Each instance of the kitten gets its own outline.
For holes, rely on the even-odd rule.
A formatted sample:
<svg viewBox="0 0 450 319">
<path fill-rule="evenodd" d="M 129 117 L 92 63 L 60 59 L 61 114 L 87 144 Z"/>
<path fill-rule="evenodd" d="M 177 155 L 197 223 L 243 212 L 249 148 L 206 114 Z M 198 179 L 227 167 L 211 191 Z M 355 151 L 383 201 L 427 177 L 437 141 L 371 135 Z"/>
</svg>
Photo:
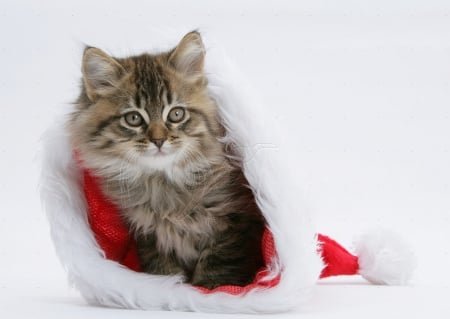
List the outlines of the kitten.
<svg viewBox="0 0 450 319">
<path fill-rule="evenodd" d="M 265 222 L 239 164 L 231 161 L 221 140 L 226 132 L 220 122 L 216 105 L 208 94 L 206 77 L 203 70 L 205 51 L 199 32 L 192 32 L 187 34 L 173 50 L 157 54 L 145 54 L 122 59 L 112 57 L 97 48 L 86 47 L 82 63 L 82 90 L 77 102 L 77 110 L 72 114 L 68 124 L 71 140 L 84 166 L 92 171 L 100 178 L 102 190 L 120 209 L 124 219 L 136 236 L 139 261 L 144 271 L 151 274 L 182 274 L 186 282 L 211 289 L 221 285 L 245 285 L 251 282 L 257 272 L 264 266 L 261 249 L 261 239 L 265 226 Z"/>
</svg>

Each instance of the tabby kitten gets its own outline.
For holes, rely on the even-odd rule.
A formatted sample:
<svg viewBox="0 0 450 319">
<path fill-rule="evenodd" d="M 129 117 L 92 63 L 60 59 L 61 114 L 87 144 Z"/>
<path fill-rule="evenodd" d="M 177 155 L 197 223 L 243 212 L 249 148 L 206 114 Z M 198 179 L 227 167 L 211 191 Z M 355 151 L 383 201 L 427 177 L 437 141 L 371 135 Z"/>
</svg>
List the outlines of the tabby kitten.
<svg viewBox="0 0 450 319">
<path fill-rule="evenodd" d="M 220 123 L 216 105 L 208 94 L 206 77 L 203 70 L 205 51 L 199 32 L 192 32 L 187 34 L 173 50 L 157 54 L 144 54 L 123 59 L 111 57 L 97 48 L 89 47 L 85 50 L 82 63 L 83 83 L 77 106 L 68 123 L 71 140 L 84 166 L 92 171 L 100 178 L 102 190 L 120 209 L 124 219 L 136 236 L 139 260 L 143 270 L 151 274 L 182 274 L 186 282 L 211 289 L 221 285 L 245 285 L 251 282 L 263 263 L 261 243 L 265 222 L 241 169 L 237 163 L 231 161 L 220 138 L 224 136 L 224 129 Z"/>
</svg>

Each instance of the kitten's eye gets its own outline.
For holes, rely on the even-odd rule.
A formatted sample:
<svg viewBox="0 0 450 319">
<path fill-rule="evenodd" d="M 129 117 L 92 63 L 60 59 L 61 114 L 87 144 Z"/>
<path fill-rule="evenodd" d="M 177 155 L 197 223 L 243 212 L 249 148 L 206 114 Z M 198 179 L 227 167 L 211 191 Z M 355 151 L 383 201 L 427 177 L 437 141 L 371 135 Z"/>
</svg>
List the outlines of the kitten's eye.
<svg viewBox="0 0 450 319">
<path fill-rule="evenodd" d="M 184 108 L 180 107 L 175 107 L 169 112 L 168 116 L 168 120 L 173 123 L 177 123 L 181 122 L 184 118 L 185 116 L 185 112 Z"/>
<path fill-rule="evenodd" d="M 135 127 L 139 126 L 143 123 L 143 119 L 139 112 L 135 111 L 125 114 L 124 118 L 128 125 Z"/>
</svg>

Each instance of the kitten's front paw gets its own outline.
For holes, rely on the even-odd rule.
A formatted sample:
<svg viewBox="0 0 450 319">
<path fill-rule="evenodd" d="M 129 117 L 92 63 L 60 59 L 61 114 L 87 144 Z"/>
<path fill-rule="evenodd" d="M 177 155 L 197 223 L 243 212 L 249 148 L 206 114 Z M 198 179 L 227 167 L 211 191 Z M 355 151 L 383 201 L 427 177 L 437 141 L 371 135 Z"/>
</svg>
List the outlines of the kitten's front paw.
<svg viewBox="0 0 450 319">
<path fill-rule="evenodd" d="M 223 284 L 209 280 L 203 279 L 199 278 L 201 279 L 194 280 L 190 280 L 190 282 L 193 286 L 202 287 L 207 289 L 212 290 L 218 287 L 223 285 Z"/>
<path fill-rule="evenodd" d="M 196 271 L 190 280 L 188 280 L 189 283 L 195 286 L 203 287 L 211 290 L 221 286 L 231 285 L 234 286 L 239 286 L 243 287 L 247 285 L 252 282 L 254 276 L 243 276 L 238 274 L 243 273 L 236 270 L 227 272 L 225 267 L 221 267 L 221 271 L 215 271 L 211 270 L 209 273 L 204 270 L 200 271 Z"/>
</svg>

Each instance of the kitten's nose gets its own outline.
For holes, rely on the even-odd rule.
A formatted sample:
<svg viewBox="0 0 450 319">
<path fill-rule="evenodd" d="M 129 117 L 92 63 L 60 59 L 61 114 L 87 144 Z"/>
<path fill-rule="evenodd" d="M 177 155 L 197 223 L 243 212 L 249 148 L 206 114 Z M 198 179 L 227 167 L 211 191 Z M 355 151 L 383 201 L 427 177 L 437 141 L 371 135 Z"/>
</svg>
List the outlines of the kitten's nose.
<svg viewBox="0 0 450 319">
<path fill-rule="evenodd" d="M 163 144 L 165 141 L 165 139 L 161 138 L 157 139 L 151 139 L 151 142 L 155 144 L 158 148 L 161 148 Z"/>
<path fill-rule="evenodd" d="M 154 144 L 160 149 L 162 147 L 168 136 L 168 130 L 165 126 L 165 125 L 161 120 L 160 122 L 156 122 L 151 124 L 148 130 L 148 137 L 150 141 Z"/>
</svg>

